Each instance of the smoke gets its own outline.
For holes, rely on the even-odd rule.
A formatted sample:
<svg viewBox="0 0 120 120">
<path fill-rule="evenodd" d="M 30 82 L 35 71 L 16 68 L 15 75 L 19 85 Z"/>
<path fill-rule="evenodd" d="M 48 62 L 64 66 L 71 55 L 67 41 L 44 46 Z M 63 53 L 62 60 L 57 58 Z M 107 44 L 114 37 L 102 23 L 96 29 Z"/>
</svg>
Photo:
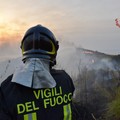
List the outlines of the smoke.
<svg viewBox="0 0 120 120">
<path fill-rule="evenodd" d="M 3 60 L 2 63 L 0 60 L 0 83 L 4 80 L 10 75 L 13 74 L 16 68 L 23 64 L 21 58 L 9 59 L 7 57 L 7 60 Z"/>
<path fill-rule="evenodd" d="M 13 58 L 18 58 L 16 57 L 20 56 L 20 50 L 21 52 L 19 45 L 20 44 L 16 42 L 12 43 L 8 42 L 5 42 L 1 44 L 0 47 L 0 52 L 1 50 L 0 55 L 0 61 L 2 61 Z"/>
<path fill-rule="evenodd" d="M 57 57 L 57 67 L 63 69 L 73 78 L 77 78 L 80 73 L 80 71 L 82 71 L 85 67 L 88 70 L 94 70 L 98 71 L 102 69 L 105 70 L 116 70 L 115 65 L 113 61 L 109 55 L 95 51 L 88 50 L 69 42 L 64 43 L 62 42 L 61 42 L 59 51 Z"/>
<path fill-rule="evenodd" d="M 79 45 L 79 46 L 71 42 L 60 41 L 60 47 L 58 51 L 57 60 L 57 65 L 54 67 L 65 70 L 73 79 L 77 79 L 80 73 L 85 69 L 87 69 L 89 71 L 93 70 L 98 71 L 102 70 L 111 71 L 115 71 L 119 70 L 120 67 L 119 67 L 117 62 L 112 59 L 111 60 L 111 56 L 107 55 L 106 54 L 95 51 L 93 51 L 85 49 Z M 0 53 L 0 61 L 4 61 L 6 59 L 16 58 L 21 56 L 21 52 L 20 45 L 19 43 L 12 44 L 9 42 L 4 42 L 4 43 L 0 45 L 0 51 L 3 51 L 1 52 Z M 98 74 L 97 76 L 99 76 Z"/>
<path fill-rule="evenodd" d="M 78 66 L 79 62 L 79 57 L 80 56 L 76 55 L 76 49 L 74 45 L 73 46 L 69 43 L 67 44 L 63 44 L 63 47 L 62 44 L 60 45 L 61 47 L 58 53 L 57 60 L 57 64 L 58 62 L 57 67 L 59 67 L 63 69 L 69 73 L 70 75 L 74 74 L 76 76 L 78 73 L 78 68 L 75 66 Z"/>
</svg>

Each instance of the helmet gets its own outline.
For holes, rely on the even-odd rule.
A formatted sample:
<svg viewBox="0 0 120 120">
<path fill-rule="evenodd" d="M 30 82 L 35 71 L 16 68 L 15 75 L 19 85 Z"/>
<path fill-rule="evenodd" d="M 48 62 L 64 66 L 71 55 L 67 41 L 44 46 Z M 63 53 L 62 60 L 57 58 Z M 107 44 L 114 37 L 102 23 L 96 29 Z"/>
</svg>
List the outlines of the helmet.
<svg viewBox="0 0 120 120">
<path fill-rule="evenodd" d="M 53 33 L 48 29 L 45 27 L 40 25 L 36 25 L 36 26 L 29 28 L 25 34 L 22 40 L 21 45 L 22 52 L 23 56 L 23 61 L 25 62 L 27 58 L 41 58 L 45 59 L 50 60 L 50 61 L 52 64 L 52 66 L 56 64 L 56 59 L 57 51 L 59 47 L 58 42 L 55 37 Z"/>
</svg>

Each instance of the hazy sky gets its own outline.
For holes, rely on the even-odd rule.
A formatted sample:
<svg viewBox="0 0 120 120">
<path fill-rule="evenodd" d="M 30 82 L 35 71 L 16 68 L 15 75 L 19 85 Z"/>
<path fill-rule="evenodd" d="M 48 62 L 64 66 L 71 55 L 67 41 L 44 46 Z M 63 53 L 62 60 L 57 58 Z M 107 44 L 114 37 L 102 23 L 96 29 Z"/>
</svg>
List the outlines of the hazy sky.
<svg viewBox="0 0 120 120">
<path fill-rule="evenodd" d="M 79 47 L 80 46 L 87 49 L 95 50 L 106 53 L 113 54 L 120 54 L 120 28 L 115 25 L 115 19 L 120 17 L 120 0 L 66 0 L 0 0 L 1 4 L 0 5 L 0 51 L 1 59 L 4 54 L 5 58 L 7 56 L 13 56 L 17 57 L 21 55 L 21 53 L 20 48 L 19 48 L 22 37 L 27 29 L 32 26 L 39 24 L 43 25 L 47 27 L 53 31 L 56 36 L 57 39 L 61 41 L 64 45 L 64 41 L 67 42 L 72 42 L 75 46 Z"/>
</svg>

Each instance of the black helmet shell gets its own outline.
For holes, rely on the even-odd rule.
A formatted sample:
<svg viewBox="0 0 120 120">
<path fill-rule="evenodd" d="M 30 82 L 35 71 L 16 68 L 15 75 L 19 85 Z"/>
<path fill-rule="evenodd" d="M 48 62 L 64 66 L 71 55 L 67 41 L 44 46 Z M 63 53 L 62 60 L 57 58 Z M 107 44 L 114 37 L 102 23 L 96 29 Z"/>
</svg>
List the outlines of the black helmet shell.
<svg viewBox="0 0 120 120">
<path fill-rule="evenodd" d="M 21 45 L 22 52 L 23 56 L 23 61 L 24 61 L 28 58 L 41 58 L 50 60 L 53 65 L 56 63 L 56 58 L 58 47 L 59 47 L 58 42 L 55 37 L 53 33 L 47 28 L 43 26 L 39 25 L 36 25 L 36 26 L 29 28 L 26 32 L 22 40 Z"/>
</svg>

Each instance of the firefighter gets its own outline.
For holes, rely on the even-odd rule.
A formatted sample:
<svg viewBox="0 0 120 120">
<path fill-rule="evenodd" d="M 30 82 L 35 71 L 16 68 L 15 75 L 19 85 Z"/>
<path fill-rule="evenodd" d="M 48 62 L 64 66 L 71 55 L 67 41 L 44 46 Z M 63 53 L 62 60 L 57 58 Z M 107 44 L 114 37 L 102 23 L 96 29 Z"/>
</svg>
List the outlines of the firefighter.
<svg viewBox="0 0 120 120">
<path fill-rule="evenodd" d="M 22 51 L 23 59 L 22 58 L 24 64 L 16 69 L 13 75 L 10 75 L 7 79 L 2 82 L 0 89 L 0 120 L 72 120 L 72 98 L 74 90 L 74 86 L 72 80 L 68 74 L 65 71 L 61 70 L 57 70 L 53 69 L 53 67 L 56 63 L 56 57 L 59 46 L 58 42 L 52 32 L 47 28 L 41 25 L 37 25 L 28 29 L 23 38 L 21 42 L 21 47 Z"/>
</svg>

